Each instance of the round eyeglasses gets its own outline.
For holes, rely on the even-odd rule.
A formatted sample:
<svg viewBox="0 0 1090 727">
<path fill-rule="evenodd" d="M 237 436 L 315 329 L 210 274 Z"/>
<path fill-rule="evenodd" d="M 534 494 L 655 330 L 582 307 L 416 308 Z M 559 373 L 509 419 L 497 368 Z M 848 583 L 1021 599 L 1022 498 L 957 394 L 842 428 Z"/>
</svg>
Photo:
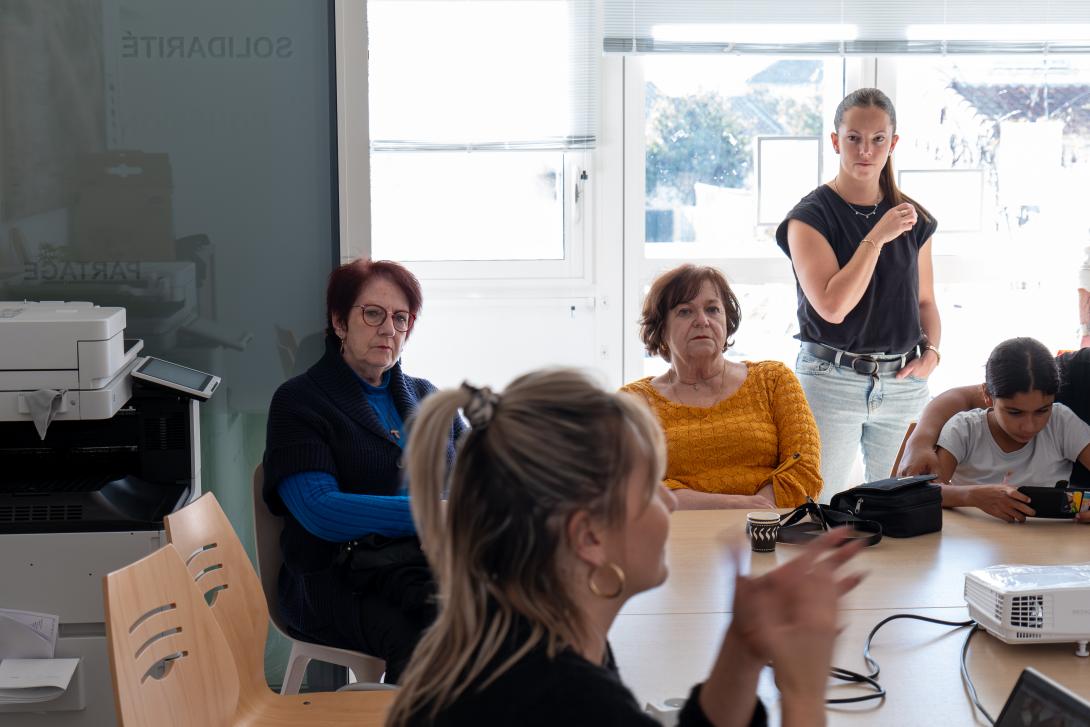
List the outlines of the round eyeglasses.
<svg viewBox="0 0 1090 727">
<path fill-rule="evenodd" d="M 363 321 L 370 327 L 379 327 L 387 320 L 388 311 L 379 305 L 354 305 L 353 308 L 361 308 Z M 406 311 L 393 311 L 390 315 L 394 329 L 399 332 L 408 332 L 415 321 L 415 316 Z"/>
</svg>

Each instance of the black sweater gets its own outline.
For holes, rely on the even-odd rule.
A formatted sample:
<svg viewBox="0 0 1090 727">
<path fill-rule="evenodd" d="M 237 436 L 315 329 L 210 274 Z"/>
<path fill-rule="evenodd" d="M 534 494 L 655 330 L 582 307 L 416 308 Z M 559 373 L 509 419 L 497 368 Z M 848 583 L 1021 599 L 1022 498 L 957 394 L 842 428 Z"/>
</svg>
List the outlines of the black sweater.
<svg viewBox="0 0 1090 727">
<path fill-rule="evenodd" d="M 633 694 L 621 680 L 610 649 L 604 666 L 595 665 L 568 648 L 549 660 L 543 642 L 483 690 L 473 685 L 454 703 L 432 720 L 422 710 L 410 723 L 414 726 L 454 727 L 464 725 L 484 726 L 557 727 L 659 727 L 659 723 L 641 709 Z M 698 696 L 702 685 L 696 685 L 679 715 L 678 727 L 711 727 L 711 723 L 700 708 Z M 758 699 L 750 727 L 763 727 L 766 723 L 765 709 Z M 513 643 L 496 657 L 492 663 L 501 664 L 517 650 Z"/>
<path fill-rule="evenodd" d="M 332 346 L 320 361 L 303 374 L 290 379 L 278 388 L 270 405 L 264 461 L 264 498 L 272 512 L 286 519 L 280 542 L 285 562 L 278 582 L 282 617 L 294 629 L 303 635 L 321 633 L 354 597 L 334 561 L 340 552 L 340 545 L 323 540 L 305 530 L 285 507 L 277 492 L 283 478 L 306 471 L 330 472 L 343 492 L 394 496 L 402 485 L 401 447 L 393 440 L 367 402 L 358 379 Z M 422 399 L 436 389 L 429 381 L 403 375 L 399 362 L 391 371 L 389 390 L 399 413 L 409 428 Z M 448 447 L 448 461 L 453 458 L 453 440 L 462 431 L 462 423 L 456 420 Z"/>
</svg>

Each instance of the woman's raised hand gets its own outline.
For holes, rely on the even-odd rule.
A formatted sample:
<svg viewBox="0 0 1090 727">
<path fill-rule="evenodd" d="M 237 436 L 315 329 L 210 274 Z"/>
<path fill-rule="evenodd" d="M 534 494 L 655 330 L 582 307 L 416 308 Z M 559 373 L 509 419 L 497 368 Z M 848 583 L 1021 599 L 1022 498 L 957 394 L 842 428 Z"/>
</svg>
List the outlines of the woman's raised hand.
<svg viewBox="0 0 1090 727">
<path fill-rule="evenodd" d="M 839 568 L 858 553 L 862 546 L 859 542 L 843 544 L 848 530 L 839 528 L 817 538 L 796 558 L 761 576 L 736 576 L 732 623 L 729 629 L 738 635 L 742 644 L 757 657 L 774 663 L 778 684 L 783 676 L 791 683 L 807 683 L 824 691 L 828 666 L 837 630 L 838 599 L 861 582 L 860 575 L 841 575 Z"/>
<path fill-rule="evenodd" d="M 859 540 L 845 545 L 846 529 L 836 529 L 819 537 L 792 560 L 761 576 L 736 575 L 732 620 L 715 666 L 701 695 L 705 710 L 715 705 L 711 695 L 728 684 L 755 682 L 757 673 L 764 664 L 772 663 L 778 688 L 783 696 L 784 724 L 805 724 L 809 717 L 824 719 L 824 699 L 835 639 L 838 632 L 838 607 L 840 598 L 862 580 L 862 575 L 844 575 L 839 569 L 863 548 Z"/>
<path fill-rule="evenodd" d="M 880 245 L 884 245 L 894 240 L 904 233 L 913 228 L 917 221 L 918 217 L 917 211 L 911 203 L 906 202 L 892 208 L 886 212 L 872 230 L 868 233 L 867 238 Z"/>
</svg>

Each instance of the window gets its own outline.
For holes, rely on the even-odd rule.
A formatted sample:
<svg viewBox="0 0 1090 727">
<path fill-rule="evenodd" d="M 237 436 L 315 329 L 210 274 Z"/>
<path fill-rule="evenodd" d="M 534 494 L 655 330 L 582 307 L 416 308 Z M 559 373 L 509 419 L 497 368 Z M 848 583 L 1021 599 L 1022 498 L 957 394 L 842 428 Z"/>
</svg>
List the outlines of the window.
<svg viewBox="0 0 1090 727">
<path fill-rule="evenodd" d="M 626 141 L 629 166 L 643 170 L 642 227 L 628 245 L 633 269 L 638 271 L 641 294 L 630 303 L 626 319 L 637 319 L 643 293 L 655 275 L 684 261 L 719 266 L 730 280 L 742 306 L 742 324 L 729 355 L 740 358 L 793 360 L 798 347 L 792 336 L 797 332 L 795 287 L 789 261 L 775 245 L 774 229 L 798 199 L 818 185 L 835 160 L 827 140 L 834 108 L 842 97 L 845 68 L 850 62 L 843 58 L 760 55 L 730 56 L 701 54 L 661 55 L 625 59 L 629 93 L 643 94 L 641 132 Z M 666 368 L 661 360 L 643 355 L 637 341 L 629 337 L 635 355 L 626 357 L 630 376 L 650 375 Z"/>
<path fill-rule="evenodd" d="M 590 151 L 596 143 L 598 94 L 597 60 L 600 55 L 591 0 L 454 1 L 450 0 L 372 0 L 368 3 L 372 229 L 372 255 L 407 262 L 425 277 L 487 277 L 496 276 L 569 277 L 582 275 L 582 236 Z"/>
<path fill-rule="evenodd" d="M 1075 345 L 1075 273 L 1090 235 L 1077 224 L 1075 193 L 1084 188 L 1080 87 L 1086 75 L 1090 5 L 1084 3 L 1026 3 L 1019 0 L 864 3 L 856 0 L 715 3 L 680 0 L 604 0 L 604 52 L 624 55 L 626 131 L 625 142 L 626 194 L 626 320 L 638 317 L 641 288 L 661 270 L 688 260 L 720 265 L 742 298 L 743 321 L 733 354 L 793 360 L 795 346 L 782 338 L 795 332 L 791 267 L 771 242 L 772 221 L 797 191 L 785 188 L 784 179 L 812 180 L 814 160 L 800 150 L 820 136 L 819 175 L 827 180 L 837 167 L 827 138 L 833 110 L 847 90 L 878 85 L 896 101 L 903 143 L 896 155 L 901 185 L 931 208 L 941 223 L 935 242 L 937 295 L 943 314 L 945 364 L 936 371 L 933 390 L 981 377 L 983 359 L 1002 335 L 1034 334 L 1056 349 Z M 626 333 L 625 376 L 631 379 L 661 364 L 643 357 L 632 325 Z M 983 112 L 970 97 L 990 83 L 1002 107 Z M 966 316 L 966 309 L 994 299 L 997 285 L 1004 301 Z M 793 112 L 781 113 L 772 102 L 798 104 Z M 781 126 L 770 136 L 760 126 L 772 120 Z M 792 171 L 784 160 L 804 157 L 806 162 Z M 787 72 L 820 67 L 820 77 Z M 1029 317 L 1039 310 L 1056 311 L 1056 315 Z"/>
<path fill-rule="evenodd" d="M 644 58 L 645 253 L 649 257 L 747 257 L 768 255 L 775 226 L 795 202 L 819 183 L 827 122 L 826 105 L 840 101 L 842 59 L 827 60 L 755 56 L 726 58 L 694 55 Z M 785 193 L 785 185 L 796 194 Z"/>
<path fill-rule="evenodd" d="M 934 246 L 938 301 L 942 310 L 944 366 L 936 370 L 937 390 L 959 383 L 980 380 L 987 355 L 999 341 L 1018 335 L 1034 336 L 1054 350 L 1078 347 L 1077 274 L 1090 238 L 1090 227 L 1085 220 L 1085 191 L 1090 185 L 1090 57 L 1049 55 L 920 57 L 891 59 L 879 67 L 879 82 L 894 89 L 902 141 L 895 150 L 902 187 L 935 215 L 940 223 Z"/>
<path fill-rule="evenodd" d="M 565 256 L 565 154 L 560 152 L 434 152 L 422 153 L 376 152 L 372 157 L 372 228 L 374 256 L 405 261 L 498 260 L 563 260 Z M 419 214 L 426 201 L 427 214 Z"/>
</svg>

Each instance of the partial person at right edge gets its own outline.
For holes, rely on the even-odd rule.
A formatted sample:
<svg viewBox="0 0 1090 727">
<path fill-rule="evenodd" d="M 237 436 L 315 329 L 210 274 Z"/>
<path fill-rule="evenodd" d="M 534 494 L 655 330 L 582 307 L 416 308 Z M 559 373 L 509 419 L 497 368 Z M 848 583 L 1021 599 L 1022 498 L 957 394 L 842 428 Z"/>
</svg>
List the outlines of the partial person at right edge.
<svg viewBox="0 0 1090 727">
<path fill-rule="evenodd" d="M 1056 479 L 1068 479 L 1073 486 L 1090 488 L 1090 473 L 1084 463 L 1090 455 L 1086 443 L 1090 411 L 1090 348 L 1054 357 L 1038 342 L 1026 338 L 1004 341 L 989 357 L 986 383 L 952 389 L 938 396 L 927 405 L 906 444 L 898 475 L 935 474 L 943 481 L 950 479 L 969 449 L 963 445 L 971 430 L 981 430 L 980 423 L 986 415 L 992 439 L 985 438 L 986 447 L 977 447 L 993 461 L 1004 461 L 1003 472 L 994 471 L 993 483 L 966 487 L 955 485 L 944 486 L 944 506 L 977 506 L 997 518 L 1018 521 L 1034 514 L 1026 496 L 1016 490 L 1019 485 L 1051 486 Z M 1027 443 L 1011 442 L 1001 455 L 999 440 L 1010 440 L 1003 430 L 1018 426 L 1034 434 Z M 1045 449 L 1056 450 L 1046 472 L 1042 474 L 1040 462 Z M 1053 432 L 1038 443 L 1038 431 L 1047 427 Z M 1090 513 L 1079 513 L 1077 520 L 1090 523 Z M 1027 394 L 1044 394 L 1033 401 L 1025 403 Z M 1019 466 L 1015 460 L 1028 462 L 1034 458 L 1034 465 Z M 1033 404 L 1053 404 L 1046 412 Z M 1048 424 L 1033 424 L 1043 414 Z M 1004 365 L 1013 359 L 1019 366 Z M 1058 450 L 1067 447 L 1067 456 Z"/>
<path fill-rule="evenodd" d="M 824 484 L 823 501 L 846 488 L 856 454 L 862 445 L 866 481 L 885 479 L 889 474 L 909 421 L 916 418 L 929 397 L 926 379 L 939 361 L 940 319 L 934 296 L 931 239 L 938 225 L 934 218 L 896 187 L 891 155 L 898 141 L 895 109 L 887 96 L 878 89 L 864 88 L 849 94 L 837 107 L 831 139 L 839 160 L 836 176 L 803 198 L 776 230 L 776 243 L 791 259 L 797 283 L 800 350 L 795 368 L 821 435 L 821 473 Z"/>
</svg>

